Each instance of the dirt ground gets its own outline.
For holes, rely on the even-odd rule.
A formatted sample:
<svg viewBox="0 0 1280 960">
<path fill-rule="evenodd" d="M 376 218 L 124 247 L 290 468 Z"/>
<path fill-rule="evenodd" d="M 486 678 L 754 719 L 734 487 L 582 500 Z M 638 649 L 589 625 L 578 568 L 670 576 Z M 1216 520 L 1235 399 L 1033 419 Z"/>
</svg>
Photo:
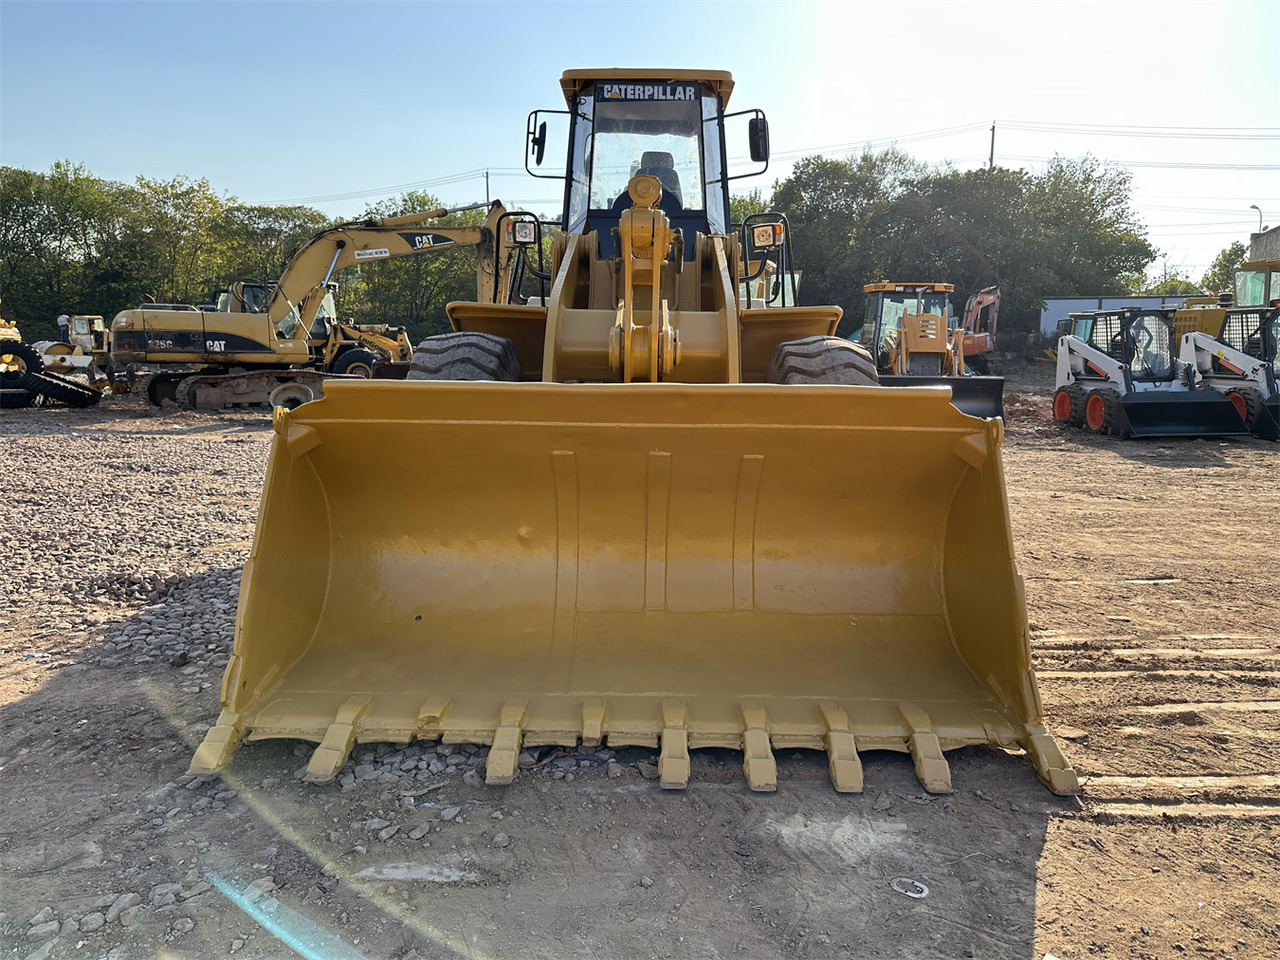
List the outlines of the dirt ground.
<svg viewBox="0 0 1280 960">
<path fill-rule="evenodd" d="M 0 411 L 6 525 L 0 564 L 0 956 L 17 958 L 272 957 L 343 958 L 890 958 L 1277 957 L 1280 941 L 1280 445 L 1253 440 L 1110 441 L 1063 430 L 1050 422 L 1047 373 L 1040 368 L 1010 378 L 1005 462 L 1019 568 L 1027 580 L 1034 652 L 1048 719 L 1085 785 L 1081 799 L 1055 797 L 1039 784 L 1024 758 L 984 747 L 949 753 L 956 793 L 925 795 L 906 754 L 865 754 L 867 793 L 835 794 L 819 752 L 781 751 L 777 793 L 751 794 L 732 751 L 695 751 L 689 789 L 667 793 L 650 779 L 653 750 L 532 751 L 513 786 L 489 789 L 476 776 L 483 750 L 362 745 L 333 784 L 300 781 L 310 748 L 282 740 L 245 744 L 221 778 L 185 778 L 192 749 L 217 715 L 218 686 L 230 645 L 240 567 L 249 547 L 270 434 L 266 413 L 158 413 L 119 397 L 94 410 Z M 928 887 L 918 899 L 894 889 L 899 877 Z"/>
</svg>

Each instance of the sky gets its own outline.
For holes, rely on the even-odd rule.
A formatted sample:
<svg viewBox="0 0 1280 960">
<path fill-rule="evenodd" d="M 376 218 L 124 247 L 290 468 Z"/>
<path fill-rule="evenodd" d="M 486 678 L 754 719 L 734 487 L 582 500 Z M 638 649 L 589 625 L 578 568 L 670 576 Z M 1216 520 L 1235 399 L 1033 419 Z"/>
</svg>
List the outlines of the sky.
<svg viewBox="0 0 1280 960">
<path fill-rule="evenodd" d="M 1166 267 L 1198 279 L 1221 249 L 1258 228 L 1280 222 L 1280 2 L 849 2 L 428 3 L 424 2 L 75 2 L 0 0 L 0 164 L 39 170 L 66 158 L 107 179 L 206 177 L 215 189 L 249 203 L 307 203 L 332 216 L 356 217 L 369 205 L 411 187 L 426 190 L 452 206 L 485 200 L 485 169 L 492 198 L 554 216 L 562 205 L 559 181 L 533 179 L 523 172 L 525 118 L 531 109 L 563 107 L 557 79 L 564 69 L 615 66 L 729 69 L 737 82 L 730 108 L 761 107 L 769 117 L 773 159 L 765 176 L 737 181 L 734 192 L 770 187 L 802 155 L 842 156 L 895 143 L 921 160 L 968 169 L 986 165 L 994 121 L 996 164 L 1040 171 L 1050 157 L 1091 155 L 1131 169 L 1137 208 Z M 747 172 L 745 133 L 728 149 Z"/>
</svg>

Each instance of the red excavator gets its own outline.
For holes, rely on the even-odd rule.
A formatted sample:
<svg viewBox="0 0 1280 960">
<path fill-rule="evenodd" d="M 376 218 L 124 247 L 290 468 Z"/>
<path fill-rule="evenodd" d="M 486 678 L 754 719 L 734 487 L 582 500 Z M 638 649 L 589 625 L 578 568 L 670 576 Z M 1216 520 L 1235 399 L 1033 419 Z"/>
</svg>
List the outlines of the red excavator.
<svg viewBox="0 0 1280 960">
<path fill-rule="evenodd" d="M 1000 288 L 992 285 L 973 294 L 967 300 L 962 318 L 963 336 L 963 350 L 965 365 L 980 375 L 1000 373 L 1000 361 L 995 345 L 995 338 L 1000 300 Z"/>
</svg>

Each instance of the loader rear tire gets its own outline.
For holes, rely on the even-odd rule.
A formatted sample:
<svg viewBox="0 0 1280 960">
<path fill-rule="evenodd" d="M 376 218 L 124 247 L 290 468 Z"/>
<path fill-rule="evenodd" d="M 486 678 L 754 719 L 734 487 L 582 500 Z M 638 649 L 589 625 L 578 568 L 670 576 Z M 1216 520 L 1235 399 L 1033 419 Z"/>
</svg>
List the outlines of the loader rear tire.
<svg viewBox="0 0 1280 960">
<path fill-rule="evenodd" d="M 42 356 L 32 346 L 17 340 L 0 341 L 0 386 L 11 389 L 22 389 L 28 374 L 41 374 L 44 367 Z"/>
<path fill-rule="evenodd" d="M 508 382 L 522 382 L 523 376 L 515 346 L 511 340 L 491 334 L 464 332 L 455 332 L 427 338 L 420 343 L 414 352 L 407 380 L 497 381 Z"/>
<path fill-rule="evenodd" d="M 836 384 L 877 386 L 879 382 L 875 360 L 867 350 L 858 344 L 836 337 L 813 336 L 779 343 L 772 355 L 765 374 L 765 382 L 779 384 Z"/>
<path fill-rule="evenodd" d="M 381 362 L 382 358 L 371 351 L 362 349 L 349 349 L 335 359 L 332 365 L 332 372 L 336 374 L 343 374 L 372 379 L 374 365 Z"/>
<path fill-rule="evenodd" d="M 1079 428 L 1084 424 L 1086 400 L 1083 388 L 1076 384 L 1071 384 L 1058 390 L 1055 394 L 1053 406 L 1054 421 Z"/>
<path fill-rule="evenodd" d="M 1226 395 L 1238 412 L 1248 428 L 1252 431 L 1264 406 L 1264 399 L 1260 391 L 1249 386 L 1233 387 L 1227 391 Z"/>
</svg>

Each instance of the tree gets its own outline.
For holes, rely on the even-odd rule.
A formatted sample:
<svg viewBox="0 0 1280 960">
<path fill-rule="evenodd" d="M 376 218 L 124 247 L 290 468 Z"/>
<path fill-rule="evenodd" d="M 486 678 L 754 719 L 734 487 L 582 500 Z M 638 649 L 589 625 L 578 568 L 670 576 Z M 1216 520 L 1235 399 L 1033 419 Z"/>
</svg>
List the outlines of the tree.
<svg viewBox="0 0 1280 960">
<path fill-rule="evenodd" d="M 764 200 L 759 189 L 754 189 L 748 193 L 730 197 L 730 219 L 732 224 L 741 224 L 747 216 L 762 213 L 770 212 L 771 208 L 769 203 Z"/>
<path fill-rule="evenodd" d="M 476 295 L 476 251 L 474 247 L 462 247 L 410 257 L 364 264 L 346 271 L 339 278 L 338 306 L 340 315 L 350 315 L 361 323 L 386 323 L 407 326 L 411 341 L 451 330 L 444 308 L 449 301 L 474 299 Z M 368 207 L 361 218 L 382 218 L 438 209 L 443 205 L 438 198 L 419 192 L 408 192 L 396 198 Z M 426 221 L 426 225 L 445 226 L 476 225 L 483 223 L 486 210 L 474 209 Z"/>
<path fill-rule="evenodd" d="M 1234 290 L 1234 271 L 1244 260 L 1246 253 L 1245 243 L 1237 241 L 1225 248 L 1218 254 L 1201 280 L 1200 286 L 1207 293 L 1212 294 Z"/>
</svg>

